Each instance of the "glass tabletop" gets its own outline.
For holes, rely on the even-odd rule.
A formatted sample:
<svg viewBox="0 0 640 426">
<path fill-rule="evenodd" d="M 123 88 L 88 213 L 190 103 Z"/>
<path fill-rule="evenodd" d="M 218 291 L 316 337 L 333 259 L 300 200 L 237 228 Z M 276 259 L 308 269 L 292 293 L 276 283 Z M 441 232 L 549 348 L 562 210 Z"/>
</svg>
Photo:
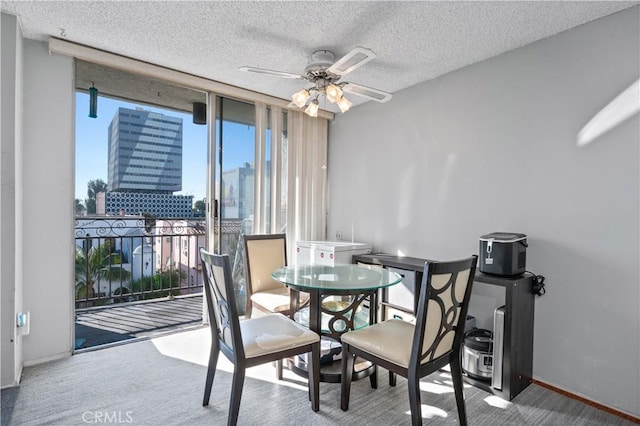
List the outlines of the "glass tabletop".
<svg viewBox="0 0 640 426">
<path fill-rule="evenodd" d="M 340 292 L 367 291 L 390 286 L 399 283 L 402 278 L 399 274 L 380 268 L 373 269 L 353 264 L 338 264 L 334 266 L 316 265 L 293 265 L 274 270 L 271 274 L 272 278 L 296 289 L 304 291 L 314 289 Z"/>
</svg>

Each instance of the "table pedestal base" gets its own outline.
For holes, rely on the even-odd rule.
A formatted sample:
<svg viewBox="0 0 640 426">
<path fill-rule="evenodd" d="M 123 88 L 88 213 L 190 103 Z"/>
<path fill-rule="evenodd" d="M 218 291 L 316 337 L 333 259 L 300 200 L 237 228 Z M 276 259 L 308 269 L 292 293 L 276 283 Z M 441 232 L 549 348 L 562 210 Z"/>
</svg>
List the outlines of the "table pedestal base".
<svg viewBox="0 0 640 426">
<path fill-rule="evenodd" d="M 320 381 L 330 383 L 341 383 L 341 360 L 330 363 L 320 365 Z M 370 362 L 360 358 L 356 358 L 354 365 L 354 370 L 352 380 L 356 381 L 371 376 L 375 370 L 375 366 Z M 295 356 L 297 357 L 287 359 L 287 364 L 290 370 L 303 377 L 308 378 L 308 371 L 306 359 L 302 356 Z"/>
</svg>

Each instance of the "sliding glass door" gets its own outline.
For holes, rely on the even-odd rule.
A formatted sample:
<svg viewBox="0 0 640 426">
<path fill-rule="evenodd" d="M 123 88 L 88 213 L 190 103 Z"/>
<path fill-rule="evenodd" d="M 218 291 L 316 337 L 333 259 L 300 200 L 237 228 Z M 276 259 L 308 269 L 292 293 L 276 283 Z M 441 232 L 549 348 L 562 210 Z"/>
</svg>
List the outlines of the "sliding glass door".
<svg viewBox="0 0 640 426">
<path fill-rule="evenodd" d="M 229 254 L 232 265 L 234 282 L 237 288 L 238 306 L 242 312 L 244 305 L 244 263 L 242 234 L 286 232 L 286 112 L 260 103 L 254 104 L 217 96 L 215 103 L 214 156 L 212 160 L 214 167 L 212 187 L 215 202 L 209 207 L 213 209 L 213 248 L 217 253 Z"/>
<path fill-rule="evenodd" d="M 226 98 L 218 98 L 215 139 L 216 164 L 215 169 L 215 198 L 218 206 L 215 234 L 215 248 L 219 253 L 229 254 L 235 271 L 241 260 L 241 256 L 235 256 L 239 251 L 241 243 L 239 236 L 244 233 L 252 232 L 254 213 L 255 147 L 255 105 Z"/>
</svg>

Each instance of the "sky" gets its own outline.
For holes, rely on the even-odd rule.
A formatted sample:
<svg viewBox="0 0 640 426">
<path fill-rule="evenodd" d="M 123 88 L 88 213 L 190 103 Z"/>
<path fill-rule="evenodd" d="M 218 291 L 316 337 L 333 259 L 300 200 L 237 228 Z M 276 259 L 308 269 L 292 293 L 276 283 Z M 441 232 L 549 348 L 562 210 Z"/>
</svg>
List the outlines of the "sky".
<svg viewBox="0 0 640 426">
<path fill-rule="evenodd" d="M 76 92 L 76 137 L 75 168 L 75 197 L 83 201 L 87 196 L 87 184 L 90 180 L 101 179 L 106 183 L 108 182 L 108 127 L 119 107 L 132 108 L 141 107 L 146 110 L 183 118 L 183 144 L 182 191 L 175 194 L 193 195 L 195 201 L 206 197 L 207 148 L 207 125 L 193 125 L 191 114 L 162 109 L 103 97 L 98 98 L 97 118 L 89 118 L 89 94 Z M 225 145 L 224 152 L 225 170 L 240 166 L 246 162 L 253 162 L 254 144 L 254 127 L 226 122 L 224 132 Z"/>
</svg>

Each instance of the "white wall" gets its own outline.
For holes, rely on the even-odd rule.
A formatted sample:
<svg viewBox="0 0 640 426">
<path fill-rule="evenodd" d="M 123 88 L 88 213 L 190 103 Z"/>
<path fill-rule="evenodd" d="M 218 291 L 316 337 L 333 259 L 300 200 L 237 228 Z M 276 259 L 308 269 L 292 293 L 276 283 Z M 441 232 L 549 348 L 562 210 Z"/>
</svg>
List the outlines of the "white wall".
<svg viewBox="0 0 640 426">
<path fill-rule="evenodd" d="M 23 338 L 25 366 L 31 364 L 70 355 L 73 349 L 73 294 L 74 278 L 73 274 L 74 156 L 74 110 L 73 59 L 58 55 L 49 55 L 46 43 L 24 40 L 24 68 L 23 161 L 16 165 L 17 171 L 21 178 L 21 187 L 17 191 L 22 199 L 17 208 L 17 215 L 23 224 L 16 230 L 18 234 L 16 250 L 22 254 L 22 276 L 24 296 L 24 309 L 31 312 L 31 333 Z"/>
<path fill-rule="evenodd" d="M 451 259 L 478 253 L 478 235 L 496 231 L 524 232 L 529 236 L 527 268 L 547 277 L 548 294 L 536 301 L 534 356 L 534 378 L 640 417 L 639 168 L 639 120 L 637 114 L 584 147 L 577 146 L 577 132 L 604 106 L 639 78 L 639 7 L 624 11 L 397 93 L 388 104 L 370 102 L 336 118 L 330 128 L 328 236 L 340 231 L 345 237 L 370 243 L 379 251 L 435 259 Z"/>
<path fill-rule="evenodd" d="M 16 329 L 16 316 L 22 305 L 22 286 L 16 282 L 15 248 L 16 238 L 16 193 L 16 157 L 21 148 L 22 62 L 22 41 L 16 17 L 11 15 L 2 14 L 1 19 L 1 69 L 0 73 L 2 87 L 1 116 L 0 120 L 2 132 L 0 160 L 1 177 L 0 184 L 0 257 L 1 324 L 1 374 L 0 387 L 12 386 L 18 383 L 22 365 L 22 339 Z"/>
</svg>

